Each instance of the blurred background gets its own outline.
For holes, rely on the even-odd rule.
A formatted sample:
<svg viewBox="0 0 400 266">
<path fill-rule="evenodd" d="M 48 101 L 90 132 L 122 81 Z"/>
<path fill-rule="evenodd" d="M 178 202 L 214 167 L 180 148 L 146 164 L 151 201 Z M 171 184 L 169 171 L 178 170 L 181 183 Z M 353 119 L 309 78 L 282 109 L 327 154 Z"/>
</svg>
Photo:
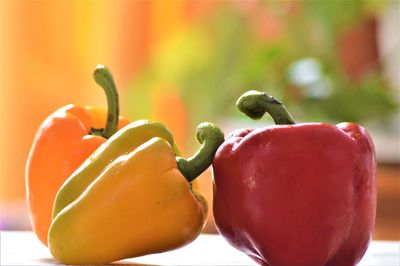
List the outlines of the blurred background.
<svg viewBox="0 0 400 266">
<path fill-rule="evenodd" d="M 373 238 L 400 240 L 400 201 L 399 48 L 399 1 L 196 1 L 181 0 L 161 1 L 0 1 L 0 143 L 0 230 L 30 230 L 25 198 L 24 167 L 36 130 L 47 116 L 62 106 L 72 103 L 79 105 L 107 106 L 102 90 L 93 82 L 92 73 L 97 64 L 105 64 L 112 70 L 120 93 L 121 114 L 134 120 L 148 118 L 160 121 L 169 127 L 185 157 L 190 155 L 199 147 L 194 137 L 197 124 L 203 121 L 211 121 L 219 125 L 227 135 L 236 128 L 262 126 L 273 122 L 267 117 L 258 122 L 252 122 L 236 110 L 234 103 L 240 94 L 250 89 L 263 90 L 283 101 L 298 122 L 317 121 L 336 123 L 347 121 L 362 123 L 371 134 L 376 145 L 378 164 L 377 176 L 378 196 L 377 220 Z M 212 200 L 211 170 L 200 176 L 200 184 L 205 194 Z M 215 232 L 211 212 L 204 232 Z"/>
</svg>

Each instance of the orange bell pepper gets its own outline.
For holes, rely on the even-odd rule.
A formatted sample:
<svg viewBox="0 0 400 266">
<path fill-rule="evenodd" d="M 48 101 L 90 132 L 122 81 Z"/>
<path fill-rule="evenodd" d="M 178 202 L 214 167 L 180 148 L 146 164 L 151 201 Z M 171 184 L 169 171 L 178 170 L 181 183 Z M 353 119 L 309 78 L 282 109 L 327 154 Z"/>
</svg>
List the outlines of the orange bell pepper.
<svg viewBox="0 0 400 266">
<path fill-rule="evenodd" d="M 28 207 L 31 222 L 34 231 L 42 243 L 47 245 L 47 237 L 52 218 L 53 203 L 57 192 L 66 179 L 108 138 L 118 130 L 128 124 L 129 120 L 119 116 L 118 95 L 110 73 L 104 66 L 98 66 L 94 73 L 95 81 L 106 91 L 108 106 L 108 113 L 106 110 L 92 107 L 83 107 L 72 105 L 68 105 L 51 114 L 41 125 L 36 134 L 29 155 L 26 167 L 26 186 Z M 101 128 L 107 120 L 105 128 Z"/>
</svg>

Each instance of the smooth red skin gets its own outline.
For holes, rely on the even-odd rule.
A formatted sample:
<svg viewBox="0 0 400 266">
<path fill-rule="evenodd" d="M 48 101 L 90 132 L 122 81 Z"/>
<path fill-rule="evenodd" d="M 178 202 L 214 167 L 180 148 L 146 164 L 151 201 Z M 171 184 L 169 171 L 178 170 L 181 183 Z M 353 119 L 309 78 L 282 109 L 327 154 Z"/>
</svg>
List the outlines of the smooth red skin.
<svg viewBox="0 0 400 266">
<path fill-rule="evenodd" d="M 368 247 L 375 221 L 376 201 L 375 174 L 376 163 L 373 143 L 367 132 L 359 124 L 343 123 L 336 126 L 325 124 L 308 124 L 284 125 L 238 131 L 228 138 L 219 148 L 213 161 L 214 177 L 214 215 L 217 229 L 231 245 L 244 252 L 260 264 L 267 265 L 308 265 L 355 265 L 362 257 Z"/>
</svg>

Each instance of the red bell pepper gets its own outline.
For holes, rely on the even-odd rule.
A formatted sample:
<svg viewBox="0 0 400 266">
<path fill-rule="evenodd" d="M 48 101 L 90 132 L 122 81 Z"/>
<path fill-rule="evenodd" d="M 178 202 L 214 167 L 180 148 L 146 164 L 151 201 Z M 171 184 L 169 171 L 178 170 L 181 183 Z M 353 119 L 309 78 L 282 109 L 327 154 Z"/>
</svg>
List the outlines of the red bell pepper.
<svg viewBox="0 0 400 266">
<path fill-rule="evenodd" d="M 237 103 L 238 108 L 253 119 L 260 119 L 266 111 L 271 115 L 277 125 L 254 129 L 244 129 L 236 131 L 220 146 L 213 161 L 214 177 L 214 215 L 217 229 L 231 245 L 245 253 L 261 265 L 308 265 L 355 265 L 362 257 L 368 247 L 375 221 L 376 203 L 375 172 L 376 165 L 373 142 L 364 128 L 354 123 L 342 123 L 335 126 L 322 123 L 312 123 L 296 124 L 281 102 L 263 92 L 249 91 L 240 97 Z"/>
</svg>

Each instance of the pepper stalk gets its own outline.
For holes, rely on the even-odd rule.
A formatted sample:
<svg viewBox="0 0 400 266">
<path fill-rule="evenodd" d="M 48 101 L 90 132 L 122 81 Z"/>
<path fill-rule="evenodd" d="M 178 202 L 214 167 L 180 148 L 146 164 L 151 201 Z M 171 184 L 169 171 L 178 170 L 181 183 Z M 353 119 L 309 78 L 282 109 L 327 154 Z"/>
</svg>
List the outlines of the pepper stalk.
<svg viewBox="0 0 400 266">
<path fill-rule="evenodd" d="M 294 120 L 282 102 L 264 92 L 260 92 L 255 90 L 251 90 L 241 95 L 237 101 L 236 104 L 239 110 L 251 118 L 257 120 L 261 118 L 267 112 L 272 117 L 276 125 L 285 124 L 295 124 Z"/>
<path fill-rule="evenodd" d="M 106 95 L 108 108 L 107 113 L 107 118 L 105 128 L 98 129 L 94 128 L 91 129 L 90 134 L 94 135 L 98 135 L 103 137 L 107 139 L 111 137 L 117 130 L 119 117 L 119 99 L 117 90 L 111 73 L 109 69 L 102 65 L 97 65 L 95 70 L 93 74 L 95 82 L 102 87 Z"/>
<path fill-rule="evenodd" d="M 196 134 L 197 139 L 201 145 L 198 151 L 191 157 L 187 159 L 180 157 L 176 157 L 176 161 L 179 169 L 183 175 L 184 175 L 188 182 L 192 182 L 196 178 L 210 166 L 213 160 L 215 154 L 219 146 L 223 143 L 224 139 L 224 135 L 220 129 L 213 124 L 209 122 L 204 122 L 197 127 Z"/>
</svg>

